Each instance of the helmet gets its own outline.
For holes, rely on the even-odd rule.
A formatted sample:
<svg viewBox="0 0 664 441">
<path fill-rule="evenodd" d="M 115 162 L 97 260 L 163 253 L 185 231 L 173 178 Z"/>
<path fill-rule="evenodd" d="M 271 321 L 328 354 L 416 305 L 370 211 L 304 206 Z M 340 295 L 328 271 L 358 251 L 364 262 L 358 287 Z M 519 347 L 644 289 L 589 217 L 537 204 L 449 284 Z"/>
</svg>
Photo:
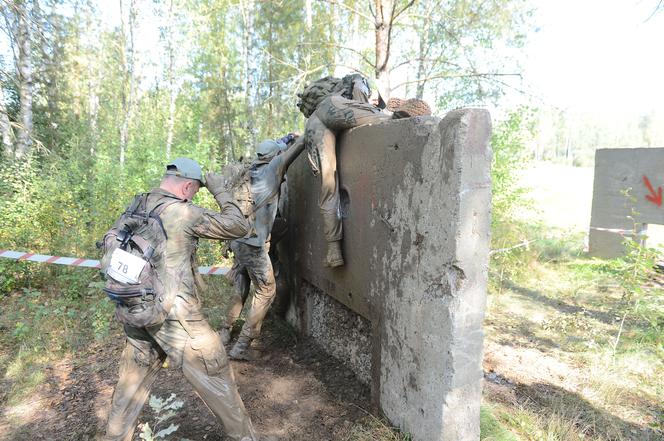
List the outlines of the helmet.
<svg viewBox="0 0 664 441">
<path fill-rule="evenodd" d="M 198 180 L 203 186 L 205 183 L 201 168 L 198 162 L 188 158 L 181 157 L 175 159 L 166 165 L 166 170 L 165 174 L 172 175 L 194 180 Z"/>
<path fill-rule="evenodd" d="M 256 149 L 256 153 L 259 158 L 269 157 L 273 156 L 282 151 L 287 149 L 287 145 L 281 141 L 269 140 L 265 140 L 258 144 Z"/>
</svg>

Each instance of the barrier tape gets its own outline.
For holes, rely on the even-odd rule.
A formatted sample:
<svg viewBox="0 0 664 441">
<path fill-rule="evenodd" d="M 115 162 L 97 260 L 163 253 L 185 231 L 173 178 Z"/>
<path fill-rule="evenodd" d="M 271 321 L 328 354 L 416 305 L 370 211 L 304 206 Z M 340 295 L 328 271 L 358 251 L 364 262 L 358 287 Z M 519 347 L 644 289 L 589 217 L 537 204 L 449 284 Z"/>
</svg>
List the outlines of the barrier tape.
<svg viewBox="0 0 664 441">
<path fill-rule="evenodd" d="M 595 227 L 591 226 L 590 229 L 591 230 L 606 232 L 616 233 L 624 235 L 632 235 L 636 234 L 640 236 L 646 235 L 646 231 L 644 230 L 636 232 L 634 229 L 623 229 L 611 228 Z"/>
<path fill-rule="evenodd" d="M 0 258 L 6 258 L 21 261 L 28 261 L 44 263 L 92 268 L 100 268 L 100 260 L 70 257 L 43 255 L 39 254 L 5 250 L 0 250 Z M 206 275 L 224 275 L 229 271 L 229 267 L 210 266 L 198 267 L 198 273 Z"/>
</svg>

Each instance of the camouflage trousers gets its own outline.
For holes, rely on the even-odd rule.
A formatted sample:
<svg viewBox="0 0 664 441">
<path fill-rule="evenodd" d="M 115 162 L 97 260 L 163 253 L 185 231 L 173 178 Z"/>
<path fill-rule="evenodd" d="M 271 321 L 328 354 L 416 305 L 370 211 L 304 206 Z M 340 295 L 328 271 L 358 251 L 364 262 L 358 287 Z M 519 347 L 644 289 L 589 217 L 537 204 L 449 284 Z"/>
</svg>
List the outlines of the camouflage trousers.
<svg viewBox="0 0 664 441">
<path fill-rule="evenodd" d="M 263 321 L 276 295 L 276 283 L 272 264 L 269 255 L 269 243 L 262 247 L 254 247 L 234 240 L 230 245 L 234 255 L 234 264 L 230 274 L 234 288 L 234 293 L 231 299 L 230 306 L 227 314 L 225 327 L 231 328 L 240 315 L 242 308 L 248 297 L 251 281 L 254 285 L 254 293 L 249 311 L 241 332 L 240 338 L 256 339 L 260 334 Z"/>
<path fill-rule="evenodd" d="M 161 325 L 150 328 L 136 328 L 125 326 L 126 344 L 120 360 L 119 379 L 113 394 L 112 403 L 104 440 L 117 440 L 128 441 L 132 439 L 138 417 L 150 392 L 151 387 L 167 356 L 176 367 L 181 367 L 183 374 L 208 407 L 221 422 L 227 435 L 235 440 L 258 440 L 251 421 L 238 392 L 232 370 L 219 336 L 205 320 L 184 321 L 184 326 L 179 320 L 167 320 Z"/>
<path fill-rule="evenodd" d="M 337 95 L 326 97 L 319 105 L 316 110 L 307 121 L 305 129 L 305 140 L 308 150 L 310 163 L 315 174 L 321 173 L 321 188 L 319 198 L 319 206 L 323 219 L 323 229 L 325 240 L 329 242 L 341 240 L 343 235 L 341 217 L 339 191 L 339 177 L 337 171 L 336 146 L 336 135 L 343 130 L 392 118 L 373 105 L 347 99 Z"/>
</svg>

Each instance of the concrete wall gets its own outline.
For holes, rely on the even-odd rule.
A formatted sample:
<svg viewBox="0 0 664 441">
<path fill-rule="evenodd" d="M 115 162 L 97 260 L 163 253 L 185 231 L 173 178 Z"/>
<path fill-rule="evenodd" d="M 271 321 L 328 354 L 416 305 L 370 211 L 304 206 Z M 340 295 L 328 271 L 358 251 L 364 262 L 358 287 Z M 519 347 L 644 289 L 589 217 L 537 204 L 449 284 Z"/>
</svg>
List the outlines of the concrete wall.
<svg viewBox="0 0 664 441">
<path fill-rule="evenodd" d="M 485 110 L 465 109 L 451 112 L 443 120 L 433 117 L 389 121 L 348 131 L 338 138 L 338 158 L 343 199 L 345 266 L 331 270 L 322 266 L 325 249 L 318 206 L 319 179 L 311 174 L 304 154 L 292 165 L 288 173 L 289 195 L 287 214 L 289 225 L 287 256 L 292 299 L 290 318 L 304 332 L 315 337 L 338 358 L 346 359 L 359 378 L 370 379 L 374 401 L 393 423 L 413 435 L 415 440 L 478 440 L 482 369 L 483 320 L 485 308 L 490 220 L 490 117 Z M 353 320 L 351 313 L 359 314 L 363 319 Z"/>
<path fill-rule="evenodd" d="M 592 209 L 589 237 L 589 251 L 591 255 L 607 258 L 622 256 L 626 250 L 623 244 L 624 237 L 632 237 L 639 234 L 643 224 L 664 224 L 664 204 L 662 204 L 661 190 L 664 185 L 664 148 L 635 148 L 633 149 L 600 149 L 596 151 Z M 648 188 L 648 182 L 653 189 Z M 635 223 L 637 228 L 634 232 Z"/>
</svg>

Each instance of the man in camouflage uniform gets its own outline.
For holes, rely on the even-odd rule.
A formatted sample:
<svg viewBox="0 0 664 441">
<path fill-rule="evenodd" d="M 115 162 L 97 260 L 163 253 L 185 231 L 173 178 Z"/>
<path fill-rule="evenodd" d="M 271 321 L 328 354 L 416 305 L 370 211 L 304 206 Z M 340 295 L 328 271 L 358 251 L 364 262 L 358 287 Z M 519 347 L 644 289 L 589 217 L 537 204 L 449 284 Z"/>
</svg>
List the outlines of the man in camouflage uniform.
<svg viewBox="0 0 664 441">
<path fill-rule="evenodd" d="M 384 111 L 370 102 L 371 91 L 365 78 L 358 74 L 346 76 L 338 87 L 330 87 L 330 94 L 321 100 L 308 100 L 300 94 L 301 101 L 297 105 L 307 119 L 304 137 L 311 167 L 314 175 L 321 174 L 321 188 L 319 198 L 319 206 L 323 219 L 323 232 L 328 245 L 324 265 L 330 267 L 336 267 L 345 264 L 341 250 L 342 228 L 336 154 L 336 135 L 340 132 L 354 127 L 395 118 L 431 114 L 427 104 L 420 100 L 398 100 L 390 110 L 394 110 L 393 114 Z M 379 95 L 375 100 L 376 105 L 383 102 Z"/>
<path fill-rule="evenodd" d="M 172 367 L 181 368 L 185 377 L 222 424 L 227 435 L 235 440 L 253 441 L 257 438 L 249 416 L 238 393 L 232 370 L 218 334 L 211 328 L 201 312 L 201 303 L 196 291 L 199 285 L 196 257 L 198 238 L 223 240 L 241 237 L 247 234 L 249 226 L 244 216 L 224 187 L 225 178 L 208 173 L 206 177 L 207 186 L 221 208 L 220 213 L 192 205 L 191 200 L 204 182 L 200 166 L 195 161 L 180 157 L 169 164 L 159 187 L 149 192 L 148 205 L 153 207 L 166 199 L 179 201 L 169 205 L 160 215 L 167 238 L 164 254 L 165 270 L 159 275 L 164 285 L 164 298 L 172 299 L 172 306 L 164 323 L 152 327 L 136 328 L 125 325 L 126 343 L 120 362 L 119 379 L 112 398 L 112 404 L 104 440 L 132 440 L 136 422 L 158 372 L 167 356 Z"/>
<path fill-rule="evenodd" d="M 222 340 L 227 344 L 230 340 L 230 332 L 234 323 L 238 318 L 249 292 L 250 282 L 254 284 L 254 293 L 247 317 L 237 341 L 229 353 L 230 358 L 250 360 L 256 357 L 250 348 L 251 342 L 259 336 L 262 323 L 276 295 L 276 287 L 275 276 L 269 254 L 271 237 L 279 202 L 280 188 L 288 168 L 304 149 L 303 139 L 295 140 L 296 136 L 290 135 L 277 141 L 267 140 L 260 143 L 257 148 L 257 158 L 252 163 L 249 171 L 251 178 L 251 191 L 256 209 L 254 230 L 251 235 L 231 241 L 231 249 L 234 254 L 234 264 L 231 274 L 234 292 L 226 319 L 221 331 Z M 289 142 L 294 143 L 287 148 Z"/>
</svg>

